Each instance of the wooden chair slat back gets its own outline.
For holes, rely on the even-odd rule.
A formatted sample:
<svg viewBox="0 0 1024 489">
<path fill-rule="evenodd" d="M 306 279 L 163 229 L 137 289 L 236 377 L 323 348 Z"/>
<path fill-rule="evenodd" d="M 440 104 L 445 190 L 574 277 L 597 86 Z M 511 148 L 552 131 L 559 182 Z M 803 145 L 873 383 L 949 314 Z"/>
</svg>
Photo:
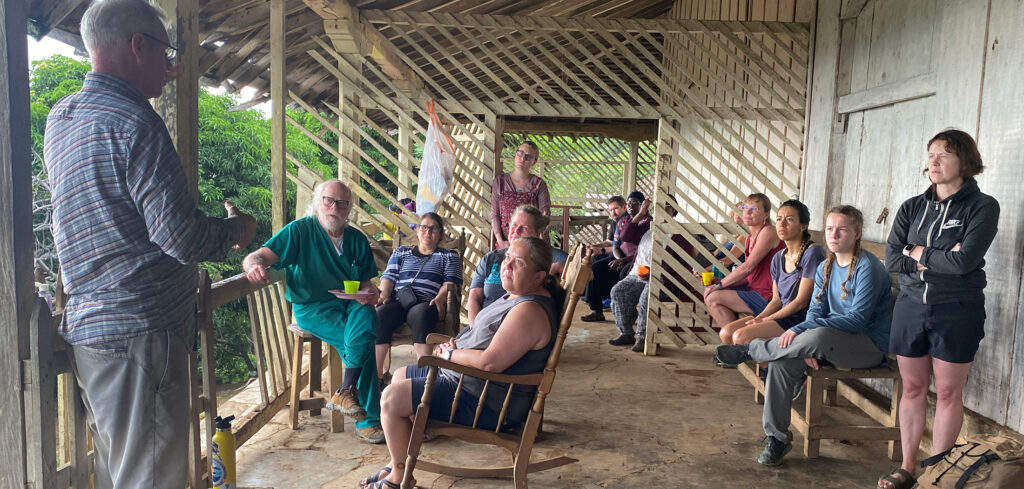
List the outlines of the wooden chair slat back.
<svg viewBox="0 0 1024 489">
<path fill-rule="evenodd" d="M 554 380 L 554 376 L 567 335 L 568 330 L 572 323 L 576 307 L 586 285 L 592 277 L 590 252 L 582 244 L 578 244 L 579 253 L 576 260 L 567 264 L 563 273 L 566 294 L 556 339 L 546 364 L 544 374 L 544 379 L 538 389 L 538 395 L 535 400 L 534 410 L 541 413 L 543 408 L 544 398 L 551 389 Z"/>
</svg>

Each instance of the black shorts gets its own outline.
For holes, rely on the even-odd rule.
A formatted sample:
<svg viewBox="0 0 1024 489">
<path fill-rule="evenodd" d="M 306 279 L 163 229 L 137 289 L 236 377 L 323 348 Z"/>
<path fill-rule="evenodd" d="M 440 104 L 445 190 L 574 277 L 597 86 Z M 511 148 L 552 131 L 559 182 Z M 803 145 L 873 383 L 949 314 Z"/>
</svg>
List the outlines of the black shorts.
<svg viewBox="0 0 1024 489">
<path fill-rule="evenodd" d="M 799 314 L 775 320 L 776 323 L 784 330 L 788 330 L 793 327 L 801 323 L 805 320 L 805 314 Z"/>
<path fill-rule="evenodd" d="M 933 305 L 920 304 L 901 296 L 894 306 L 889 347 L 892 354 L 907 357 L 920 357 L 928 355 L 950 363 L 968 363 L 972 362 L 984 335 L 985 310 L 983 301 L 957 302 Z"/>
</svg>

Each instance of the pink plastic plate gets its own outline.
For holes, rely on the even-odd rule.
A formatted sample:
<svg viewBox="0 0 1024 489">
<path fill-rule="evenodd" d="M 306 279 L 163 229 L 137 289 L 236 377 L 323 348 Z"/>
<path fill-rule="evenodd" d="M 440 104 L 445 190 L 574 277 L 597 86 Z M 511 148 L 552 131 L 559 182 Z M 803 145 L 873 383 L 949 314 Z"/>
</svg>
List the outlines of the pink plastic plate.
<svg viewBox="0 0 1024 489">
<path fill-rule="evenodd" d="M 359 292 L 350 294 L 338 289 L 333 289 L 328 291 L 339 298 L 344 299 L 349 299 L 353 300 L 357 299 L 366 298 L 372 296 L 372 292 L 366 291 Z"/>
</svg>

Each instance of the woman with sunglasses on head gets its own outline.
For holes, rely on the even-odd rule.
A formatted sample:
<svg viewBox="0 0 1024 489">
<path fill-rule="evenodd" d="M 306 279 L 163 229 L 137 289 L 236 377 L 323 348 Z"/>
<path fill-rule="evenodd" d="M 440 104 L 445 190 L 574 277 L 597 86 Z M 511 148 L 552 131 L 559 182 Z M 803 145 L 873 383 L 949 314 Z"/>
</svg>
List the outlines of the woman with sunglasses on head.
<svg viewBox="0 0 1024 489">
<path fill-rule="evenodd" d="M 378 376 L 386 384 L 388 373 L 383 371 L 384 362 L 390 349 L 393 333 L 406 322 L 409 326 L 413 337 L 413 347 L 418 357 L 430 354 L 430 349 L 426 342 L 427 335 L 433 332 L 439 320 L 445 316 L 449 283 L 461 288 L 462 280 L 462 261 L 458 251 L 437 247 L 444 235 L 444 222 L 437 213 L 429 212 L 422 216 L 416 231 L 419 242 L 414 246 L 402 246 L 394 251 L 381 278 L 380 294 L 376 311 L 378 319 L 376 345 L 376 361 Z"/>
<path fill-rule="evenodd" d="M 779 336 L 791 327 L 804 321 L 813 291 L 816 269 L 825 258 L 825 249 L 812 242 L 808 228 L 810 221 L 810 211 L 801 201 L 793 199 L 781 204 L 776 217 L 776 234 L 785 245 L 785 249 L 774 254 L 771 260 L 770 269 L 773 287 L 772 299 L 764 309 L 753 318 L 742 318 L 724 325 L 719 333 L 722 344 L 746 344 L 756 338 L 771 338 Z"/>
<path fill-rule="evenodd" d="M 963 418 L 963 391 L 972 362 L 984 335 L 986 274 L 984 257 L 996 234 L 1000 208 L 996 199 L 981 192 L 974 176 L 981 173 L 984 167 L 975 142 L 971 136 L 960 130 L 944 130 L 927 143 L 928 164 L 924 171 L 931 184 L 925 192 L 904 202 L 897 213 L 887 242 L 885 263 L 888 271 L 899 274 L 900 292 L 893 311 L 890 351 L 896 355 L 902 380 L 902 393 L 899 416 L 903 462 L 901 467 L 878 480 L 878 488 L 900 489 L 913 487 L 919 445 L 927 418 L 927 396 L 933 373 L 937 397 L 932 430 L 932 455 L 951 449 L 961 429 Z"/>
<path fill-rule="evenodd" d="M 721 327 L 737 320 L 739 314 L 752 315 L 756 316 L 762 312 L 772 298 L 773 284 L 770 273 L 771 257 L 786 246 L 770 224 L 770 202 L 767 196 L 761 193 L 755 193 L 749 195 L 741 206 L 743 221 L 750 231 L 744 243 L 744 262 L 736 267 L 725 277 L 706 287 L 704 293 L 704 299 L 711 316 Z"/>
<path fill-rule="evenodd" d="M 490 216 L 493 234 L 495 238 L 494 249 L 503 249 L 509 246 L 508 226 L 512 213 L 520 205 L 529 204 L 538 208 L 546 215 L 550 215 L 551 200 L 547 185 L 541 178 L 530 173 L 530 169 L 537 163 L 539 156 L 539 147 L 533 142 L 525 139 L 514 152 L 514 167 L 511 172 L 499 174 L 492 183 L 491 210 Z"/>
</svg>

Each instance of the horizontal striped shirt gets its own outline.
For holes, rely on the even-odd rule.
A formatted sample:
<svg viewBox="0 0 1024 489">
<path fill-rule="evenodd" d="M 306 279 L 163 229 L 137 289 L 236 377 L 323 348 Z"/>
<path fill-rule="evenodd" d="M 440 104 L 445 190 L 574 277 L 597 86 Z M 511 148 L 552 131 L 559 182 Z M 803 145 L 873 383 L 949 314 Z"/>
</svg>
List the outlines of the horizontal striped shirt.
<svg viewBox="0 0 1024 489">
<path fill-rule="evenodd" d="M 395 284 L 394 290 L 411 284 L 417 295 L 421 301 L 430 301 L 436 296 L 444 282 L 452 282 L 459 287 L 463 282 L 461 257 L 457 251 L 438 247 L 431 255 L 425 256 L 420 255 L 418 251 L 414 254 L 412 246 L 403 246 L 394 251 L 381 278 L 389 280 Z"/>
<path fill-rule="evenodd" d="M 87 73 L 82 90 L 62 99 L 51 110 L 46 124 L 44 155 L 52 191 L 54 239 L 69 300 L 60 332 L 70 345 L 94 344 L 133 337 L 148 333 L 194 325 L 197 262 L 220 259 L 243 234 L 241 222 L 208 217 L 197 209 L 189 192 L 181 164 L 164 122 L 141 93 L 120 79 L 100 72 Z"/>
</svg>

